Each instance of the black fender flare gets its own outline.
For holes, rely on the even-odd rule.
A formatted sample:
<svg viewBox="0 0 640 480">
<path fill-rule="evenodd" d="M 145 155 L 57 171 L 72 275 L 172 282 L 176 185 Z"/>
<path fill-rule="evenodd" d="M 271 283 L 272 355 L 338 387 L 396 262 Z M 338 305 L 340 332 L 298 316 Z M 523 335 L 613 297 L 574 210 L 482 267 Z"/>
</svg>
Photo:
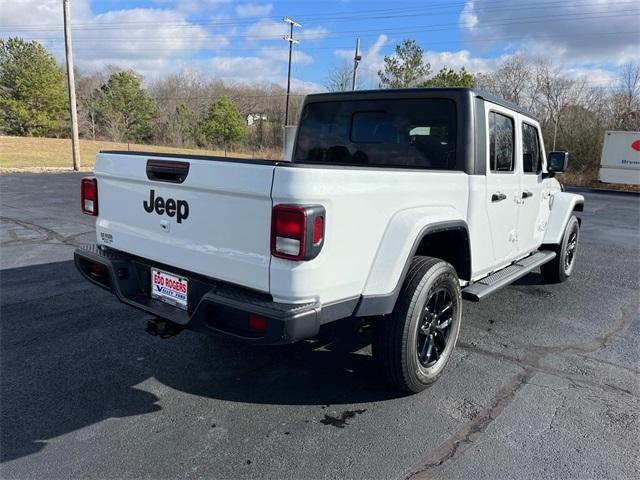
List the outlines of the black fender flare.
<svg viewBox="0 0 640 480">
<path fill-rule="evenodd" d="M 464 233 L 469 244 L 469 234 L 468 227 L 465 221 L 461 220 L 452 220 L 429 224 L 424 227 L 415 238 L 409 255 L 406 259 L 402 272 L 393 290 L 387 294 L 371 295 L 361 295 L 354 315 L 359 317 L 384 315 L 392 312 L 403 285 L 412 260 L 424 238 L 432 234 L 456 230 L 465 232 Z M 471 264 L 471 251 L 469 247 L 469 264 Z"/>
</svg>

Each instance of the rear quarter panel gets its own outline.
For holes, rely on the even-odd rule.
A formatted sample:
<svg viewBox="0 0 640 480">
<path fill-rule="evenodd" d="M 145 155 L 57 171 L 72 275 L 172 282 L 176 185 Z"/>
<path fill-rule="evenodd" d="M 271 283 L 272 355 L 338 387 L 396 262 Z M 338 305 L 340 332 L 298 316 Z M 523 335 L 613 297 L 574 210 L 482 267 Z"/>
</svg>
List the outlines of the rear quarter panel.
<svg viewBox="0 0 640 480">
<path fill-rule="evenodd" d="M 274 258 L 271 263 L 270 278 L 271 293 L 278 301 L 301 301 L 305 299 L 316 299 L 325 304 L 366 294 L 387 294 L 395 288 L 417 234 L 423 226 L 431 222 L 466 218 L 468 191 L 468 176 L 461 172 L 442 172 L 415 170 L 286 166 L 276 168 L 272 193 L 273 203 L 320 204 L 326 208 L 325 244 L 318 257 L 308 262 L 295 262 Z"/>
</svg>

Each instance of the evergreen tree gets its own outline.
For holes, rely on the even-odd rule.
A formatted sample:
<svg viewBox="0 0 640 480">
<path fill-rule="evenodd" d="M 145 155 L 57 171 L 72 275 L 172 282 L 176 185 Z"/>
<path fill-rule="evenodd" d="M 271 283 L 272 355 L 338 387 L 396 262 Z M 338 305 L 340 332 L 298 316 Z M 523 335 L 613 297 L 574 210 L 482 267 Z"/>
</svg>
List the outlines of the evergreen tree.
<svg viewBox="0 0 640 480">
<path fill-rule="evenodd" d="M 234 103 L 227 97 L 223 96 L 210 108 L 204 121 L 202 128 L 205 135 L 208 141 L 213 144 L 227 146 L 233 142 L 239 141 L 245 138 L 246 132 L 245 120 L 243 119 Z"/>
<path fill-rule="evenodd" d="M 463 67 L 458 71 L 456 71 L 450 68 L 444 67 L 437 73 L 423 84 L 422 86 L 429 87 L 461 87 L 474 88 L 476 84 L 475 77 L 471 74 Z"/>
<path fill-rule="evenodd" d="M 394 56 L 384 56 L 384 70 L 377 71 L 380 81 L 380 87 L 385 88 L 405 88 L 418 86 L 429 75 L 431 67 L 429 63 L 424 61 L 422 48 L 413 40 L 409 39 L 405 39 L 401 45 L 396 45 Z"/>
<path fill-rule="evenodd" d="M 101 88 L 101 93 L 97 106 L 98 122 L 111 139 L 122 141 L 143 142 L 150 138 L 154 120 L 158 114 L 158 108 L 155 101 L 141 85 L 141 78 L 132 71 L 122 71 L 111 74 L 107 81 Z"/>
<path fill-rule="evenodd" d="M 184 103 L 180 103 L 176 108 L 175 115 L 175 119 L 183 144 L 203 146 L 202 136 L 199 119 L 197 113 Z"/>
<path fill-rule="evenodd" d="M 67 97 L 65 75 L 52 56 L 40 43 L 34 41 L 28 42 L 20 38 L 11 38 L 7 40 L 0 39 L 0 130 L 10 135 L 39 136 L 64 128 L 64 123 L 68 115 Z"/>
</svg>

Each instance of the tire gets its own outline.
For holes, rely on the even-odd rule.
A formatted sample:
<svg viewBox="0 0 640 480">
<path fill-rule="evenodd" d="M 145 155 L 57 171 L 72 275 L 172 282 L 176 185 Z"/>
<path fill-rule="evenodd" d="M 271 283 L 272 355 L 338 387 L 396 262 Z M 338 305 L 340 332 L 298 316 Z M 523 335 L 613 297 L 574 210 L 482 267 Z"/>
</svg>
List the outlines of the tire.
<svg viewBox="0 0 640 480">
<path fill-rule="evenodd" d="M 553 248 L 557 255 L 553 260 L 541 266 L 541 270 L 545 283 L 560 283 L 565 281 L 572 275 L 575 265 L 575 260 L 580 236 L 579 227 L 579 222 L 576 216 L 572 215 L 566 225 L 561 244 Z"/>
<path fill-rule="evenodd" d="M 439 378 L 450 358 L 458 338 L 461 320 L 461 308 L 462 300 L 459 282 L 455 269 L 448 263 L 436 258 L 416 256 L 412 261 L 404 283 L 392 313 L 387 316 L 378 318 L 374 325 L 373 355 L 388 382 L 400 390 L 415 393 L 422 391 Z"/>
</svg>

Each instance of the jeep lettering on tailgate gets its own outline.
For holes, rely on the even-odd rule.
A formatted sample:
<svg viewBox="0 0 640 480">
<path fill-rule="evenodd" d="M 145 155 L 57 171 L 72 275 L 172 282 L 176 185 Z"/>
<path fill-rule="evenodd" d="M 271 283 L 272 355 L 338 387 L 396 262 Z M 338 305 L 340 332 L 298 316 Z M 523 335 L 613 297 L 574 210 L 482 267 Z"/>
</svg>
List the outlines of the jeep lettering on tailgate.
<svg viewBox="0 0 640 480">
<path fill-rule="evenodd" d="M 168 198 L 165 200 L 162 196 L 155 197 L 155 190 L 151 189 L 150 192 L 150 197 L 148 201 L 143 201 L 143 207 L 147 213 L 151 213 L 155 210 L 158 215 L 162 215 L 166 213 L 167 216 L 172 217 L 176 216 L 177 223 L 180 223 L 188 218 L 189 214 L 189 206 L 186 200 L 176 200 L 172 198 Z"/>
</svg>

